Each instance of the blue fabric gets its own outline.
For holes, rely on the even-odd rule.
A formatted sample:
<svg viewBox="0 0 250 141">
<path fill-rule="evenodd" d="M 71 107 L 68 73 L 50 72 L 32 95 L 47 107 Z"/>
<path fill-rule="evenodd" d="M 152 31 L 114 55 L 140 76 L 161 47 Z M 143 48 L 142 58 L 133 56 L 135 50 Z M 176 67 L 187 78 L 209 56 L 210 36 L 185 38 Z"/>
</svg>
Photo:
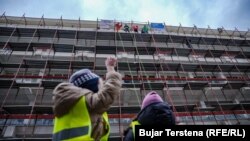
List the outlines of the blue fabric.
<svg viewBox="0 0 250 141">
<path fill-rule="evenodd" d="M 164 29 L 164 24 L 162 23 L 151 23 L 151 28 Z"/>
<path fill-rule="evenodd" d="M 132 128 L 128 128 L 125 132 L 124 134 L 124 138 L 123 141 L 134 141 L 134 138 Z"/>
<path fill-rule="evenodd" d="M 99 80 L 99 76 L 91 72 L 91 71 L 87 69 L 83 69 L 81 70 L 80 70 L 74 73 L 70 78 L 69 82 L 74 84 L 75 86 L 88 89 L 94 92 L 94 93 L 98 92 L 98 86 Z"/>
<path fill-rule="evenodd" d="M 80 87 L 88 89 L 94 92 L 95 93 L 99 92 L 98 91 L 98 84 L 99 78 L 94 78 L 94 79 L 87 81 L 81 85 L 80 86 Z"/>
</svg>

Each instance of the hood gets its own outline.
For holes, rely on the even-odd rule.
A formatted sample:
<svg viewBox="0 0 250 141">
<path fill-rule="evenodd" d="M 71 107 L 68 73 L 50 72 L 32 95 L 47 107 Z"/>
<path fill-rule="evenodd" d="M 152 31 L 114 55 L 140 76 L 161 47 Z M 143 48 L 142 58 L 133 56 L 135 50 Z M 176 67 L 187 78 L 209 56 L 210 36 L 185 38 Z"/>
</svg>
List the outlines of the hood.
<svg viewBox="0 0 250 141">
<path fill-rule="evenodd" d="M 55 116 L 60 117 L 68 113 L 71 108 L 77 103 L 84 94 L 80 92 L 82 91 L 82 89 L 73 85 L 74 84 L 68 83 L 62 83 L 57 86 L 56 87 L 53 92 L 53 100 L 54 104 L 53 107 L 53 111 L 55 115 Z"/>
<path fill-rule="evenodd" d="M 157 103 L 153 103 L 149 105 L 142 110 L 140 112 L 138 115 L 136 120 L 137 120 L 143 125 L 175 125 L 175 117 L 171 108 L 167 103 L 163 102 L 159 102 Z"/>
</svg>

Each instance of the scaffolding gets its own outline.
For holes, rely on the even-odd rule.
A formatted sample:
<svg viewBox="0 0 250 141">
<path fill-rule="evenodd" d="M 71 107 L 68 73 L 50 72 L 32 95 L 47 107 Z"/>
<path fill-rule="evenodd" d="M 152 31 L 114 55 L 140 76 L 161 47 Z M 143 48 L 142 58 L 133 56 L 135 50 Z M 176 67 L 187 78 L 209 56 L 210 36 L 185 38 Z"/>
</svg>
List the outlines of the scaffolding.
<svg viewBox="0 0 250 141">
<path fill-rule="evenodd" d="M 156 31 L 150 28 L 148 33 L 134 32 L 132 28 L 127 32 L 122 30 L 116 31 L 114 24 L 118 22 L 132 26 L 137 25 L 140 29 L 145 25 L 150 26 L 150 22 L 121 21 L 109 20 L 110 25 L 104 29 L 100 19 L 95 21 L 77 20 L 56 19 L 36 18 L 25 17 L 25 13 L 22 17 L 16 17 L 6 16 L 4 12 L 0 18 L 0 64 L 1 68 L 0 81 L 0 101 L 1 107 L 0 124 L 1 138 L 29 140 L 36 139 L 51 140 L 53 126 L 52 95 L 52 90 L 60 83 L 68 80 L 72 73 L 83 68 L 90 69 L 105 79 L 105 71 L 104 59 L 111 55 L 118 58 L 118 63 L 116 70 L 122 74 L 123 83 L 121 93 L 108 112 L 111 125 L 111 133 L 110 140 L 122 140 L 123 132 L 128 126 L 132 119 L 140 110 L 140 106 L 144 97 L 148 92 L 153 90 L 160 94 L 163 99 L 171 105 L 177 120 L 177 124 L 200 125 L 243 124 L 250 124 L 250 59 L 250 31 L 226 30 L 222 27 L 217 29 L 193 27 L 169 26 L 164 23 L 164 30 Z"/>
</svg>

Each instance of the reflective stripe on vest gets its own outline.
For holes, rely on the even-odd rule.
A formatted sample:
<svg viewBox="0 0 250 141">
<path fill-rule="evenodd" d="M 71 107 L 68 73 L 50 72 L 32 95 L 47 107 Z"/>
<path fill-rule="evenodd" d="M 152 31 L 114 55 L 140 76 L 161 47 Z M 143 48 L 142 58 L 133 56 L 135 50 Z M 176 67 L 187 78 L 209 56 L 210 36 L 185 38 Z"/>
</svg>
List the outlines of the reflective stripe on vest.
<svg viewBox="0 0 250 141">
<path fill-rule="evenodd" d="M 59 141 L 69 139 L 76 137 L 77 137 L 88 134 L 88 126 L 83 126 L 85 127 L 80 127 L 68 129 L 63 130 L 54 134 L 53 135 L 53 141 Z"/>
<path fill-rule="evenodd" d="M 140 123 L 136 120 L 137 121 L 132 121 L 130 125 L 130 126 L 132 129 L 134 139 L 135 141 L 135 125 L 140 125 Z"/>
<path fill-rule="evenodd" d="M 84 96 L 79 99 L 79 100 L 69 111 L 69 112 L 61 117 L 55 117 L 54 123 L 53 136 L 53 141 L 65 140 L 69 141 L 86 140 L 93 140 L 95 139 L 91 138 L 91 131 L 92 127 L 91 126 L 91 122 L 89 114 L 86 103 L 85 96 Z"/>
<path fill-rule="evenodd" d="M 85 97 L 83 96 L 75 105 L 67 114 L 59 118 L 55 117 L 54 123 L 53 136 L 53 141 L 59 141 L 63 140 L 70 141 L 83 141 L 81 140 L 88 141 L 94 141 L 94 140 L 91 136 L 91 132 L 92 128 L 91 121 L 87 107 Z M 107 141 L 109 136 L 110 131 L 110 127 L 107 113 L 105 112 L 102 116 L 104 121 L 106 124 L 105 128 L 109 131 L 101 138 L 101 141 Z"/>
</svg>

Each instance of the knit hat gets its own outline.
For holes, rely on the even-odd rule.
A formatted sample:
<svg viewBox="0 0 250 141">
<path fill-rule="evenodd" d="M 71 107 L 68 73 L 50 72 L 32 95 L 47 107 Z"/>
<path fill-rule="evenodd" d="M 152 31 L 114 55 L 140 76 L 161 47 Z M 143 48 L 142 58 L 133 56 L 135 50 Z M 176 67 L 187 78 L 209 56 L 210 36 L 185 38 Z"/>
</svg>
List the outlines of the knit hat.
<svg viewBox="0 0 250 141">
<path fill-rule="evenodd" d="M 145 97 L 142 103 L 142 105 L 141 109 L 142 109 L 153 103 L 162 102 L 163 102 L 162 98 L 159 96 L 157 92 L 153 91 L 152 91 L 148 93 Z"/>
<path fill-rule="evenodd" d="M 99 79 L 100 77 L 94 73 L 93 73 L 88 69 L 83 69 L 81 70 L 80 70 L 74 73 L 70 78 L 69 82 L 74 84 L 75 86 L 88 89 L 94 92 L 94 93 L 98 92 L 98 87 Z"/>
</svg>

